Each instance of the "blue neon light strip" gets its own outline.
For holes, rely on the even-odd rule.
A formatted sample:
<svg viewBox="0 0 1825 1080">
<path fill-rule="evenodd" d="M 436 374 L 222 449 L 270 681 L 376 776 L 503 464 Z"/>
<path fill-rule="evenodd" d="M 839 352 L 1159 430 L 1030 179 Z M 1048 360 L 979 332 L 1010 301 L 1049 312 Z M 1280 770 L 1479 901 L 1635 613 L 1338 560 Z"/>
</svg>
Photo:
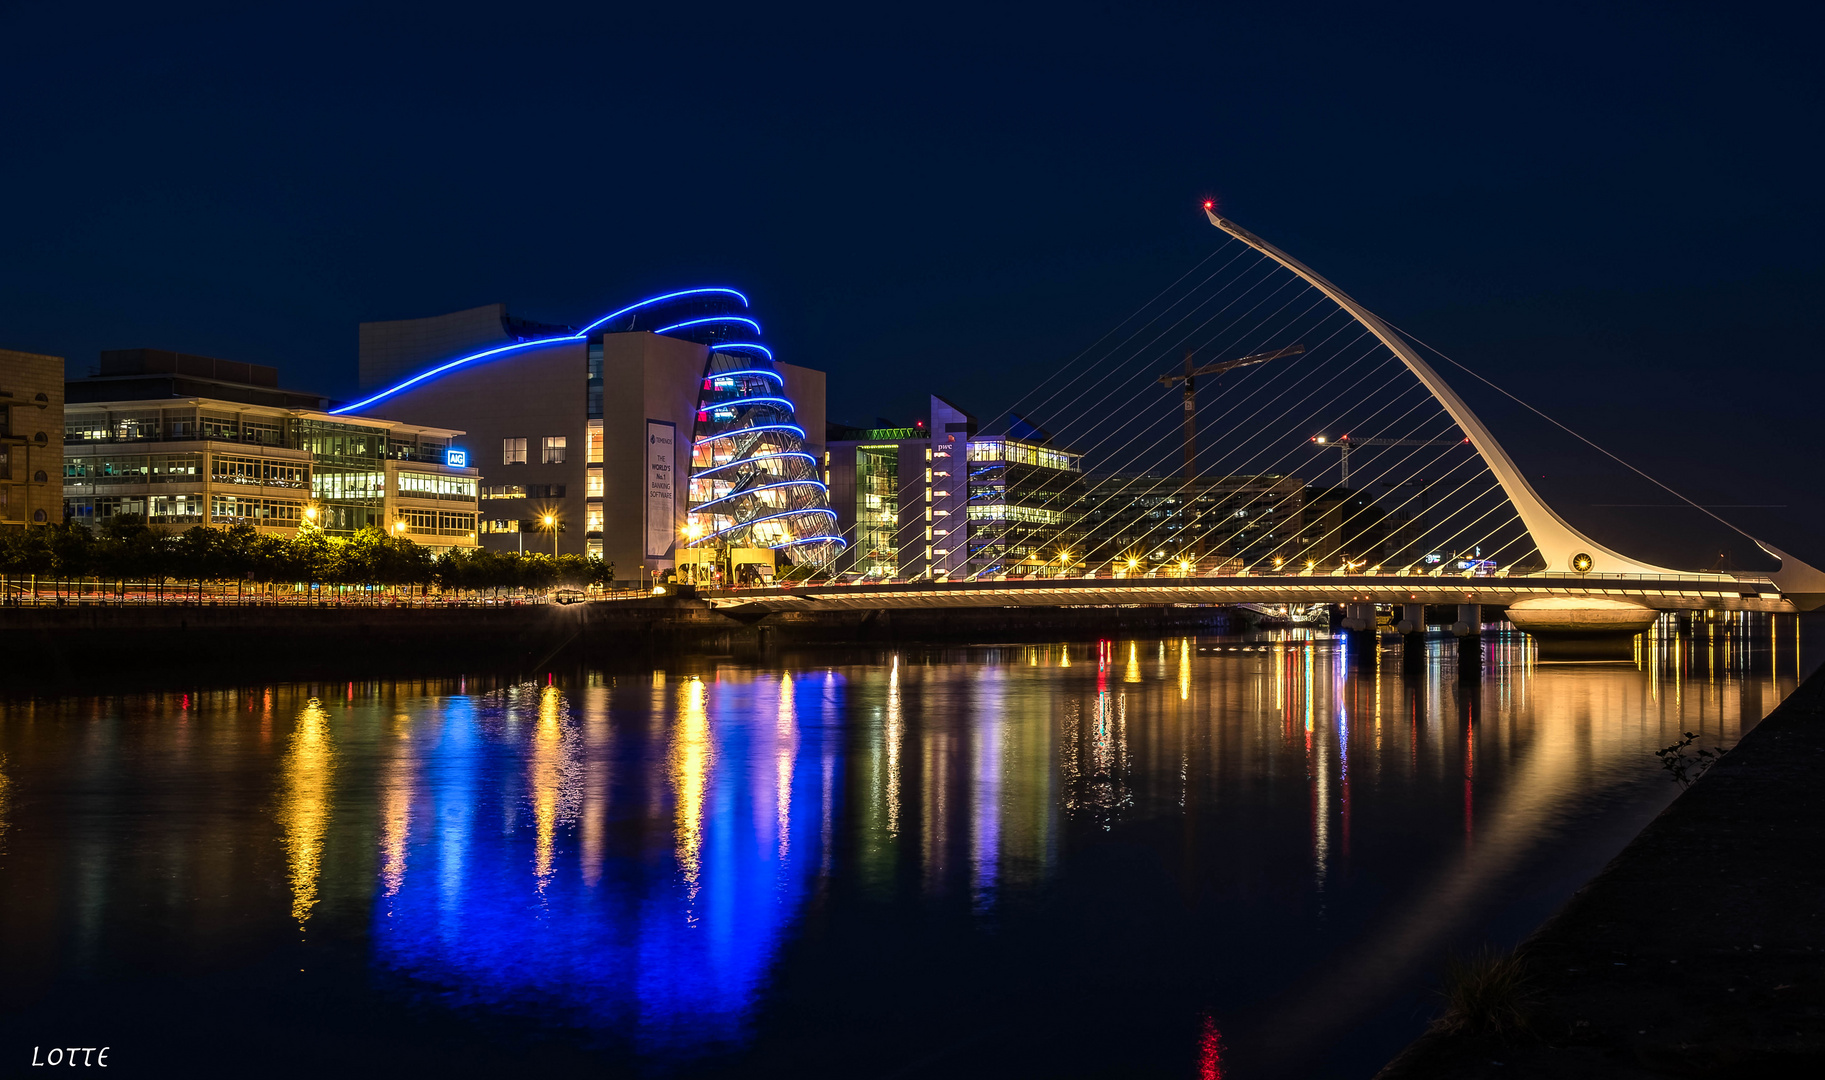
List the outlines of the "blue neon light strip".
<svg viewBox="0 0 1825 1080">
<path fill-rule="evenodd" d="M 691 474 L 691 479 L 703 477 L 722 470 L 753 462 L 781 458 L 802 457 L 816 466 L 817 460 L 813 455 L 803 452 L 778 452 L 734 460 L 721 465 L 702 469 L 694 469 Z"/>
<path fill-rule="evenodd" d="M 762 333 L 760 323 L 750 318 L 735 316 L 715 316 L 688 320 L 652 332 L 663 335 L 672 331 L 693 326 L 712 324 L 737 323 L 743 323 L 751 327 L 757 335 Z"/>
<path fill-rule="evenodd" d="M 569 336 L 534 340 L 496 348 L 469 355 L 433 368 L 366 399 L 340 408 L 329 410 L 331 415 L 340 415 L 361 409 L 431 377 L 472 361 L 534 347 L 572 340 Z"/>
<path fill-rule="evenodd" d="M 598 326 L 643 307 L 679 297 L 709 293 L 720 293 L 734 296 L 739 299 L 744 307 L 751 306 L 746 296 L 735 289 L 722 287 L 710 287 L 679 291 L 647 299 L 602 317 L 584 328 L 578 333 L 578 337 L 585 336 Z"/>
<path fill-rule="evenodd" d="M 807 509 L 788 511 L 773 515 L 749 520 L 709 534 L 686 546 L 694 547 L 717 536 L 764 522 L 792 516 L 796 514 L 806 514 L 819 513 L 826 514 L 834 519 L 838 516 L 835 511 L 827 508 L 807 508 Z"/>
<path fill-rule="evenodd" d="M 848 547 L 848 541 L 841 536 L 821 535 L 823 536 L 808 537 L 769 546 L 769 550 L 778 550 L 788 547 L 824 541 L 835 541 L 844 546 Z"/>
<path fill-rule="evenodd" d="M 795 408 L 790 400 L 779 397 L 764 396 L 709 403 L 701 411 L 710 412 L 720 409 L 770 402 L 778 403 L 788 408 Z"/>
<path fill-rule="evenodd" d="M 806 484 L 814 485 L 828 491 L 827 485 L 818 480 L 807 478 L 759 486 L 732 493 L 691 507 L 690 512 L 694 513 L 719 503 L 764 491 Z"/>
<path fill-rule="evenodd" d="M 708 381 L 746 375 L 760 375 L 772 378 L 783 386 L 783 376 L 774 371 L 765 369 L 744 369 L 735 371 L 719 372 L 711 375 Z"/>
<path fill-rule="evenodd" d="M 730 295 L 739 299 L 744 307 L 749 306 L 748 298 L 738 290 L 724 287 L 708 287 L 680 291 L 649 298 L 602 317 L 574 334 L 532 340 L 494 348 L 472 354 L 438 365 L 363 400 L 329 411 L 331 415 L 342 415 L 364 408 L 434 376 L 470 362 L 519 350 L 584 339 L 597 327 L 616 318 L 644 307 L 679 297 L 712 293 Z M 759 332 L 759 324 L 743 319 L 747 322 Z M 751 346 L 765 352 L 764 346 Z"/>
<path fill-rule="evenodd" d="M 711 347 L 714 352 L 726 352 L 739 349 L 755 351 L 764 355 L 770 360 L 774 359 L 772 352 L 765 346 L 758 343 L 744 342 L 740 343 L 718 343 Z"/>
<path fill-rule="evenodd" d="M 796 425 L 758 425 L 750 427 L 732 429 L 721 434 L 710 436 L 694 442 L 694 446 L 699 446 L 722 439 L 734 437 L 745 433 L 771 430 L 787 430 L 797 432 L 801 438 L 807 437 L 805 431 Z"/>
</svg>

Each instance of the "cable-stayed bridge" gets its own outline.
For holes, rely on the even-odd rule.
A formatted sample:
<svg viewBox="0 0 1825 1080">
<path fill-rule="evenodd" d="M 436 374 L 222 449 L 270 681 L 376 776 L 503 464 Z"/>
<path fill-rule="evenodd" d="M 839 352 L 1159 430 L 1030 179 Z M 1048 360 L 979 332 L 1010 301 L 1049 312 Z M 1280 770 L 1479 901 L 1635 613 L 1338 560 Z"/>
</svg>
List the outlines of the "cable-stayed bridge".
<svg viewBox="0 0 1825 1080">
<path fill-rule="evenodd" d="M 1780 564 L 1763 572 L 1723 573 L 1664 566 L 1610 547 L 1581 532 L 1545 502 L 1484 423 L 1422 354 L 1420 346 L 1307 266 L 1205 206 L 1221 246 L 1099 343 L 1037 385 L 1010 412 L 1021 424 L 999 439 L 930 431 L 924 501 L 897 510 L 898 565 L 920 570 L 761 589 L 702 590 L 710 604 L 757 614 L 798 610 L 1189 604 L 1318 603 L 1344 605 L 1352 627 L 1374 626 L 1374 605 L 1458 604 L 1506 606 L 1517 626 L 1541 634 L 1634 632 L 1663 611 L 1701 609 L 1790 613 L 1825 606 L 1825 574 L 1724 521 Z M 1336 462 L 1342 482 L 1327 485 L 1308 475 Z M 922 565 L 905 557 L 924 547 Z"/>
</svg>

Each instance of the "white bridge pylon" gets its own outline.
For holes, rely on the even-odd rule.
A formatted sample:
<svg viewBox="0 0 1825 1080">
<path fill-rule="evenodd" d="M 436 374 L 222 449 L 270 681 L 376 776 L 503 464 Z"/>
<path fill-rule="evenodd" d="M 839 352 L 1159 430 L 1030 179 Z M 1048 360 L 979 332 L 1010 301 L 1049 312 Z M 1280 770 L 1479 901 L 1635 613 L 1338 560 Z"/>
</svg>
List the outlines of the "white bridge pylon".
<svg viewBox="0 0 1825 1080">
<path fill-rule="evenodd" d="M 1207 209 L 1208 220 L 1216 227 L 1279 264 L 1323 293 L 1384 344 L 1421 382 L 1466 435 L 1498 481 L 1546 563 L 1547 572 L 1614 574 L 1691 575 L 1628 557 L 1583 535 L 1544 503 L 1487 428 L 1433 368 L 1418 356 L 1406 340 L 1378 317 L 1307 266 L 1247 230 Z M 1771 576 L 1784 593 L 1825 593 L 1825 574 L 1757 539 L 1756 544 L 1781 560 L 1781 569 Z"/>
</svg>

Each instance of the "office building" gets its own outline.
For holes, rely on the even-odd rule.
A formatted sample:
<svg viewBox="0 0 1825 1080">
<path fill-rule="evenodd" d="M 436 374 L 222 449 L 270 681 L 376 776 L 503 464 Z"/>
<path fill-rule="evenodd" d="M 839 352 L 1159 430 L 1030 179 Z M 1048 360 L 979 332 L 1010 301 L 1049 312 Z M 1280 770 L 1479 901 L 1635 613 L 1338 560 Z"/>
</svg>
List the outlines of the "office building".
<svg viewBox="0 0 1825 1080">
<path fill-rule="evenodd" d="M 1260 564 L 1271 566 L 1274 558 L 1289 558 L 1297 549 L 1306 486 L 1298 477 L 1275 475 L 1206 476 L 1190 482 L 1178 475 L 1134 474 L 1101 474 L 1088 478 L 1076 503 L 1086 562 L 1094 570 L 1118 575 L 1231 573 Z"/>
<path fill-rule="evenodd" d="M 829 423 L 823 462 L 831 506 L 836 512 L 836 532 L 851 541 L 832 569 L 840 575 L 882 580 L 930 577 L 935 537 L 930 498 L 935 479 L 949 480 L 948 464 L 943 477 L 936 477 L 929 430 L 921 423 L 913 427 L 852 428 Z"/>
<path fill-rule="evenodd" d="M 909 428 L 853 429 L 830 424 L 824 465 L 838 526 L 854 543 L 834 566 L 845 577 L 958 580 L 982 577 L 1179 575 L 1230 573 L 1254 566 L 1269 567 L 1277 554 L 1300 550 L 1306 485 L 1299 477 L 1276 475 L 1209 476 L 1189 483 L 1177 476 L 1085 472 L 1082 454 L 1056 444 L 1051 434 L 1015 414 L 994 432 L 981 430 L 976 417 L 942 397 L 931 397 L 929 419 Z"/>
<path fill-rule="evenodd" d="M 452 423 L 466 430 L 482 478 L 481 541 L 496 550 L 538 545 L 540 549 L 597 555 L 614 564 L 618 581 L 649 582 L 677 566 L 684 551 L 763 551 L 780 566 L 823 567 L 844 547 L 818 468 L 824 449 L 824 373 L 775 361 L 744 295 L 730 288 L 701 288 L 655 296 L 578 327 L 536 323 L 513 317 L 499 304 L 433 317 L 361 325 L 359 366 L 361 399 L 335 412 L 379 411 L 416 423 Z"/>
<path fill-rule="evenodd" d="M 61 468 L 64 400 L 64 360 L 60 357 L 0 349 L 0 527 L 21 527 L 53 524 L 62 521 L 60 474 Z"/>
<path fill-rule="evenodd" d="M 979 431 L 977 418 L 940 396 L 930 398 L 930 420 L 912 428 L 832 429 L 825 469 L 839 528 L 854 542 L 836 565 L 841 573 L 863 576 L 953 580 L 982 576 L 1038 576 L 1083 571 L 1073 498 L 1082 481 L 1080 455 L 1052 445 L 1049 435 L 1015 416 L 997 433 Z"/>
<path fill-rule="evenodd" d="M 62 419 L 62 516 L 92 529 L 121 514 L 170 528 L 246 524 L 287 537 L 308 521 L 333 535 L 347 535 L 371 526 L 431 547 L 475 547 L 480 476 L 467 464 L 460 431 L 355 415 L 331 415 L 322 396 L 280 389 L 274 368 L 153 349 L 104 351 L 97 375 L 64 384 L 69 404 Z"/>
</svg>

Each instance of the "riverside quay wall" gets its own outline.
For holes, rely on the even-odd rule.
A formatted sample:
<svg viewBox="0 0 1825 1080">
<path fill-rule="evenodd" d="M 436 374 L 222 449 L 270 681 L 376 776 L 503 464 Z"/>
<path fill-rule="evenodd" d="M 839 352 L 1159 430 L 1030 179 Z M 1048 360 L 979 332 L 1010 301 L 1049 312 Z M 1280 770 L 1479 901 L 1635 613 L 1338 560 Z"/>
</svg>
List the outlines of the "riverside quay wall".
<svg viewBox="0 0 1825 1080">
<path fill-rule="evenodd" d="M 786 645 L 1004 641 L 1230 632 L 1244 627 L 1234 611 L 1212 607 L 956 609 L 937 611 L 781 613 L 749 618 L 721 613 L 700 600 L 658 597 L 572 604 L 465 605 L 404 607 L 203 604 L 42 606 L 0 609 L 0 628 L 7 632 L 6 666 L 11 683 L 90 685 L 126 675 L 140 682 L 150 673 L 189 677 L 347 677 L 366 674 L 446 673 L 459 670 L 532 671 L 559 659 L 613 667 L 673 652 L 748 653 Z"/>
</svg>

